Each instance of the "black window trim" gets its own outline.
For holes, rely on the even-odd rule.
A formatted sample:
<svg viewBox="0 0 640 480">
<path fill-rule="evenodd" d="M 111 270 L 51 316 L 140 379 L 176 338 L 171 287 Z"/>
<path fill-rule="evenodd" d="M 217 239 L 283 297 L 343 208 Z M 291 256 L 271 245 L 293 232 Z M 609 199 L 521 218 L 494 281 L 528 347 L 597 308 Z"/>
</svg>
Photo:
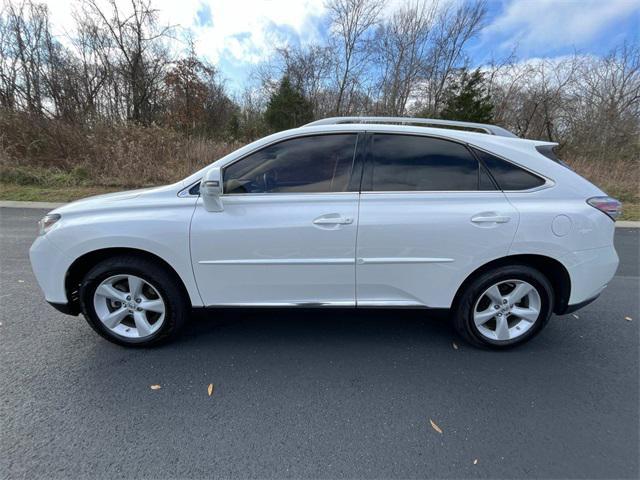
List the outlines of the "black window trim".
<svg viewBox="0 0 640 480">
<path fill-rule="evenodd" d="M 368 138 L 365 159 L 365 165 L 360 193 L 373 194 L 427 194 L 471 193 L 493 193 L 502 192 L 497 183 L 486 166 L 480 161 L 474 153 L 471 144 L 444 136 L 431 134 L 426 134 L 410 132 L 396 132 L 373 131 L 368 133 Z M 495 190 L 400 190 L 396 191 L 388 190 L 372 191 L 372 174 L 371 149 L 373 138 L 376 134 L 383 135 L 390 135 L 413 136 L 431 138 L 443 140 L 458 144 L 466 148 L 472 158 L 478 162 L 480 176 L 480 169 L 484 169 L 495 186 Z M 365 189 L 365 183 L 368 183 Z M 488 153 L 490 152 L 483 150 Z"/>
</svg>

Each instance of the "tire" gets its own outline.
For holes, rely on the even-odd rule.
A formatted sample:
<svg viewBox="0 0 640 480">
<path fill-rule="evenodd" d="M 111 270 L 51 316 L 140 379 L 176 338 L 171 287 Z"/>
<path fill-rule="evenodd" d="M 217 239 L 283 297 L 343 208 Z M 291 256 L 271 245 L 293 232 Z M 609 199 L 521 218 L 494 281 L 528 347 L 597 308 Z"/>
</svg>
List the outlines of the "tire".
<svg viewBox="0 0 640 480">
<path fill-rule="evenodd" d="M 176 274 L 154 261 L 134 255 L 120 255 L 103 260 L 91 269 L 82 280 L 79 293 L 81 310 L 89 325 L 100 335 L 115 344 L 134 347 L 145 347 L 159 344 L 175 338 L 187 319 L 189 308 L 187 297 Z M 135 299 L 126 294 L 138 292 Z"/>
<path fill-rule="evenodd" d="M 527 265 L 511 265 L 497 268 L 479 275 L 466 284 L 458 296 L 453 309 L 452 324 L 457 333 L 468 342 L 476 346 L 497 349 L 510 348 L 528 341 L 538 334 L 548 322 L 553 311 L 554 294 L 550 282 L 541 272 Z M 517 302 L 512 302 L 520 292 L 529 292 Z M 533 320 L 536 310 L 538 310 L 537 318 Z M 490 318 L 492 312 L 496 312 L 494 316 Z"/>
</svg>

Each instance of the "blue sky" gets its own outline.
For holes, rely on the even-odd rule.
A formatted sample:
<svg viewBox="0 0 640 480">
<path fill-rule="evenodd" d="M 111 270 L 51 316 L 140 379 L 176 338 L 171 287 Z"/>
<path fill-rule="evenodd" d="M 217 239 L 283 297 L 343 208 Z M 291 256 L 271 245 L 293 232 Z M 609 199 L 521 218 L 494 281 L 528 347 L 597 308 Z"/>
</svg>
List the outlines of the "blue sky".
<svg viewBox="0 0 640 480">
<path fill-rule="evenodd" d="M 183 33 L 189 32 L 194 40 L 197 52 L 216 64 L 232 91 L 239 91 L 256 65 L 268 57 L 276 47 L 288 44 L 306 44 L 325 41 L 327 34 L 326 11 L 323 0 L 152 0 L 152 4 L 159 10 L 160 22 L 178 26 Z M 515 49 L 520 60 L 557 57 L 577 52 L 585 54 L 602 55 L 625 40 L 638 42 L 640 33 L 640 0 L 489 0 L 486 27 L 468 48 L 473 65 L 481 65 L 492 57 L 499 58 L 505 57 Z M 76 1 L 58 0 L 44 0 L 50 5 L 54 27 L 66 33 L 71 30 L 73 10 L 77 8 Z M 388 0 L 382 15 L 389 15 L 395 7 L 409 0 Z M 126 9 L 129 3 L 122 0 L 122 8 Z M 461 0 L 440 0 L 440 2 L 456 2 Z M 178 41 L 175 48 L 183 48 Z"/>
</svg>

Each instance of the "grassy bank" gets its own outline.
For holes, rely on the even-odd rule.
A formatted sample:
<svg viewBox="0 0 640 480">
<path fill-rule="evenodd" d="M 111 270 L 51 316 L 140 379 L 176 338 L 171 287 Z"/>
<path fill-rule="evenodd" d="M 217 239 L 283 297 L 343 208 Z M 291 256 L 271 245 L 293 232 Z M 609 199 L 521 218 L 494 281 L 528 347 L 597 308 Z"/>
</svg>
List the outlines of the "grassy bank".
<svg viewBox="0 0 640 480">
<path fill-rule="evenodd" d="M 21 185 L 6 183 L 0 183 L 0 200 L 29 201 L 58 202 L 68 202 L 90 196 L 122 190 L 124 189 L 120 187 L 109 187 L 93 186 L 59 187 L 47 188 L 30 185 Z"/>
</svg>

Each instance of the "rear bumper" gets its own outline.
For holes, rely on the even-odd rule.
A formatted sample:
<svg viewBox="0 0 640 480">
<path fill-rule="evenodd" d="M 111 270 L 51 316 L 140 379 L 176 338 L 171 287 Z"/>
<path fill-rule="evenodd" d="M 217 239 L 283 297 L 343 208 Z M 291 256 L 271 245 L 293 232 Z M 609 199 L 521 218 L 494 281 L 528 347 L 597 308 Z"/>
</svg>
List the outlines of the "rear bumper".
<svg viewBox="0 0 640 480">
<path fill-rule="evenodd" d="M 613 246 L 604 247 L 574 252 L 564 257 L 563 262 L 567 269 L 571 280 L 571 292 L 568 304 L 570 308 L 576 305 L 583 305 L 592 301 L 602 292 L 613 277 L 617 269 L 619 261 L 618 256 Z"/>
<path fill-rule="evenodd" d="M 571 305 L 567 305 L 567 307 L 559 314 L 567 314 L 572 313 L 590 304 L 599 298 L 599 294 L 587 300 L 586 300 L 576 304 Z"/>
</svg>

